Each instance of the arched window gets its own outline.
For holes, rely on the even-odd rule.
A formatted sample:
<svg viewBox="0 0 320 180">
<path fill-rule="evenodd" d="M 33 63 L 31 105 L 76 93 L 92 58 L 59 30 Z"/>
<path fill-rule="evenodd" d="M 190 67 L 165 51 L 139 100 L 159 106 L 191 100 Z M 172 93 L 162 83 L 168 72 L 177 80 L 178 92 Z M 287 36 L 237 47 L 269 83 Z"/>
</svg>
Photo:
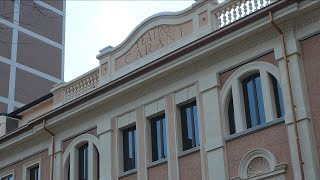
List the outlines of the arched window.
<svg viewBox="0 0 320 180">
<path fill-rule="evenodd" d="M 248 128 L 254 127 L 258 125 L 263 124 L 266 122 L 265 115 L 263 97 L 262 91 L 260 74 L 256 73 L 248 77 L 242 81 L 242 86 L 243 92 L 246 117 L 247 127 Z"/>
<path fill-rule="evenodd" d="M 70 143 L 63 156 L 64 168 L 64 180 L 75 179 L 83 180 L 94 179 L 99 179 L 99 170 L 100 166 L 99 155 L 99 140 L 93 135 L 86 134 L 80 136 L 76 138 Z"/>
<path fill-rule="evenodd" d="M 231 95 L 230 100 L 228 106 L 228 114 L 229 124 L 229 128 L 230 134 L 232 134 L 236 133 L 235 124 L 234 110 L 233 103 L 233 99 Z"/>
<path fill-rule="evenodd" d="M 231 75 L 224 85 L 221 91 L 221 95 L 224 102 L 225 102 L 223 106 L 225 119 L 230 135 L 244 130 L 250 128 L 257 126 L 284 116 L 284 108 L 281 87 L 278 81 L 280 79 L 277 67 L 265 62 L 252 62 L 241 67 Z"/>
<path fill-rule="evenodd" d="M 280 118 L 284 116 L 284 109 L 283 104 L 282 93 L 279 82 L 277 81 L 275 77 L 271 75 L 271 79 L 273 88 L 274 98 L 275 108 L 276 106 L 277 117 Z"/>
</svg>

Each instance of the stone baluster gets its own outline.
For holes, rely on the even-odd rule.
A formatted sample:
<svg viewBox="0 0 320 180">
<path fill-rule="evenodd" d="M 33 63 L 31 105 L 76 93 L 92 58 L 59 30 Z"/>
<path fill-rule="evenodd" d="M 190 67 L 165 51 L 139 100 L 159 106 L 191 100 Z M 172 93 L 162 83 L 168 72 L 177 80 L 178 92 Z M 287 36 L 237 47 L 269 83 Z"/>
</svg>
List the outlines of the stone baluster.
<svg viewBox="0 0 320 180">
<path fill-rule="evenodd" d="M 225 26 L 227 21 L 226 12 L 227 11 L 223 10 L 221 12 L 222 19 L 222 23 L 221 27 Z"/>
<path fill-rule="evenodd" d="M 237 7 L 235 3 L 232 5 L 233 13 L 233 21 L 237 20 Z"/>
<path fill-rule="evenodd" d="M 239 20 L 242 16 L 243 18 L 243 12 L 241 0 L 239 0 L 237 3 L 239 15 Z"/>
<path fill-rule="evenodd" d="M 252 13 L 253 11 L 254 13 L 253 9 L 252 0 L 250 0 L 248 1 L 248 5 L 249 13 L 248 14 Z"/>
<path fill-rule="evenodd" d="M 254 11 L 257 11 L 258 9 L 258 1 L 256 0 L 253 1 Z"/>
<path fill-rule="evenodd" d="M 227 18 L 227 20 L 226 24 L 230 24 L 232 21 L 231 11 L 231 7 L 229 6 L 225 9 L 227 10 L 226 12 Z"/>
<path fill-rule="evenodd" d="M 247 2 L 247 0 L 243 0 L 243 6 L 244 16 L 246 16 L 248 11 Z"/>
<path fill-rule="evenodd" d="M 222 22 L 220 21 L 222 21 L 221 16 L 221 14 L 219 10 L 216 14 L 216 21 L 217 23 L 216 28 L 220 28 L 222 26 Z"/>
</svg>

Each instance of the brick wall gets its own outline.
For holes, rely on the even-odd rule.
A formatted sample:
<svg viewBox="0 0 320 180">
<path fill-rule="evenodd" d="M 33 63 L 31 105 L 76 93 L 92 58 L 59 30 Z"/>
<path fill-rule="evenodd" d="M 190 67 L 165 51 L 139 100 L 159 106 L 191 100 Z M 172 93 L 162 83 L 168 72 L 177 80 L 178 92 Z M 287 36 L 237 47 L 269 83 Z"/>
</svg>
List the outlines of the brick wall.
<svg viewBox="0 0 320 180">
<path fill-rule="evenodd" d="M 119 180 L 137 180 L 137 174 L 133 174 L 128 176 L 122 177 L 120 177 Z"/>
<path fill-rule="evenodd" d="M 0 102 L 0 113 L 7 113 L 7 104 Z"/>
<path fill-rule="evenodd" d="M 2 24 L 0 24 L 0 56 L 1 56 L 10 60 L 11 59 L 11 55 L 12 39 L 13 29 L 9 27 Z M 1 13 L 1 8 L 0 10 L 0 15 Z M 2 3 L 0 0 L 0 4 Z"/>
<path fill-rule="evenodd" d="M 318 34 L 305 40 L 301 41 L 301 46 L 303 63 L 305 75 L 306 82 L 307 86 L 307 90 L 309 98 L 312 117 L 314 127 L 315 137 L 318 154 L 320 155 L 320 72 L 319 74 L 320 66 L 320 34 Z"/>
<path fill-rule="evenodd" d="M 168 165 L 169 164 L 166 163 L 153 167 L 148 168 L 147 172 L 148 176 L 148 180 L 167 180 L 168 178 Z"/>
<path fill-rule="evenodd" d="M 19 32 L 19 39 L 17 55 L 17 62 L 29 67 L 30 67 L 41 72 L 48 74 L 59 79 L 61 78 L 61 68 L 62 59 L 61 61 L 62 54 L 62 50 L 42 41 L 39 40 L 21 32 Z"/>
<path fill-rule="evenodd" d="M 53 87 L 55 83 L 49 80 L 45 79 L 41 77 L 27 72 L 18 68 L 17 67 L 16 74 L 15 97 L 15 100 L 22 103 L 26 104 L 31 102 L 49 93 L 50 91 Z"/>
<path fill-rule="evenodd" d="M 17 180 L 22 180 L 23 172 L 23 165 L 34 160 L 38 158 L 41 158 L 41 171 L 40 169 L 41 175 L 41 179 L 45 180 L 49 180 L 50 178 L 50 157 L 47 150 L 43 151 L 25 159 L 23 159 L 12 164 L 4 168 L 0 169 L 0 174 L 11 170 L 14 170 L 14 179 Z"/>
<path fill-rule="evenodd" d="M 269 52 L 271 53 L 266 54 L 255 59 L 249 62 L 256 61 L 261 61 L 270 63 L 276 66 L 278 66 L 278 62 L 276 60 L 275 62 L 274 52 Z M 236 68 L 231 69 L 228 71 L 221 73 L 219 77 L 220 83 L 220 88 L 222 88 L 225 83 L 230 76 L 238 69 L 239 69 L 239 67 L 242 67 L 240 66 L 238 67 L 234 67 Z M 248 61 L 247 63 L 249 63 Z"/>
<path fill-rule="evenodd" d="M 252 150 L 259 148 L 267 150 L 274 154 L 279 164 L 284 163 L 288 165 L 286 172 L 286 179 L 293 179 L 291 162 L 289 146 L 288 139 L 287 128 L 285 124 L 281 124 L 276 126 L 270 127 L 246 136 L 238 138 L 234 140 L 227 142 L 226 143 L 227 158 L 228 164 L 229 176 L 230 178 L 238 176 L 238 170 L 241 160 L 246 154 Z"/>
<path fill-rule="evenodd" d="M 63 18 L 61 15 L 57 14 L 52 11 L 45 8 L 31 1 L 20 1 L 20 26 L 21 26 L 38 34 L 54 41 L 58 43 L 62 43 L 62 23 Z M 51 3 L 54 4 L 56 3 Z"/>
<path fill-rule="evenodd" d="M 179 158 L 179 171 L 180 179 L 183 180 L 199 180 L 202 178 L 201 175 L 201 161 L 200 152 L 196 152 Z"/>
<path fill-rule="evenodd" d="M 7 64 L 0 62 L 0 96 L 7 97 L 8 97 L 9 91 L 9 86 L 10 70 L 10 66 Z"/>
</svg>

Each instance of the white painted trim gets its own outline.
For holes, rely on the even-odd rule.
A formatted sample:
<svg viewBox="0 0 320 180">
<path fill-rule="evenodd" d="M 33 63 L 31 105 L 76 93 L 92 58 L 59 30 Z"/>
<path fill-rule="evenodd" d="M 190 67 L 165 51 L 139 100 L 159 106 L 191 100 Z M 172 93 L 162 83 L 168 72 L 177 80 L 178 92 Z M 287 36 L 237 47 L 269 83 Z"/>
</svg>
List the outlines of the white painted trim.
<svg viewBox="0 0 320 180">
<path fill-rule="evenodd" d="M 235 117 L 239 117 L 235 119 L 236 131 L 237 133 L 242 131 L 246 129 L 245 115 L 242 95 L 243 94 L 241 88 L 240 84 L 241 80 L 249 75 L 254 72 L 258 72 L 260 73 L 262 71 L 270 74 L 276 78 L 279 82 L 281 82 L 280 77 L 279 68 L 269 63 L 265 62 L 259 62 L 252 62 L 244 65 L 240 67 L 228 78 L 223 87 L 221 91 L 222 107 L 222 112 L 224 112 L 224 117 L 228 117 L 227 113 L 228 101 L 227 102 L 230 89 L 232 88 L 233 99 L 234 105 L 234 109 Z M 265 114 L 272 110 L 266 110 L 265 108 Z M 267 104 L 266 106 L 264 101 L 264 108 L 268 107 Z M 261 82 L 264 83 L 266 82 Z"/>
<path fill-rule="evenodd" d="M 66 25 L 66 17 L 64 14 L 63 18 L 62 31 L 62 43 L 63 47 L 62 50 L 61 65 L 61 80 L 64 81 L 64 71 L 65 67 L 64 69 L 65 65 L 65 41 Z M 63 1 L 63 12 L 66 12 L 66 1 Z"/>
<path fill-rule="evenodd" d="M 60 83 L 63 81 L 59 79 L 50 75 L 46 74 L 42 72 L 29 67 L 21 64 L 17 62 L 15 62 L 0 56 L 0 62 L 6 63 L 7 64 L 11 66 L 14 66 L 18 68 L 28 72 L 30 73 L 41 77 L 54 82 L 56 83 Z"/>
<path fill-rule="evenodd" d="M 270 166 L 270 171 L 274 171 L 277 164 L 277 160 L 275 156 L 269 151 L 264 149 L 254 149 L 246 154 L 241 160 L 238 172 L 239 177 L 243 179 L 248 178 L 247 170 L 249 165 L 252 160 L 258 157 L 262 157 L 266 159 L 268 162 Z"/>
<path fill-rule="evenodd" d="M 12 66 L 10 66 L 9 87 L 8 99 L 12 100 L 13 102 L 15 98 L 15 88 L 16 72 L 16 67 Z M 8 106 L 7 112 L 12 112 L 14 108 L 13 109 L 12 103 L 9 103 Z"/>
<path fill-rule="evenodd" d="M 8 104 L 12 104 L 17 107 L 21 107 L 25 105 L 25 104 L 12 100 L 5 97 L 0 96 L 0 102 L 2 102 Z"/>
<path fill-rule="evenodd" d="M 52 11 L 57 14 L 62 15 L 60 16 L 65 16 L 65 13 L 62 11 L 44 2 L 38 0 L 34 0 L 34 4 L 35 3 L 41 6 L 42 6 L 42 7 Z"/>
<path fill-rule="evenodd" d="M 41 158 L 38 158 L 36 159 L 26 163 L 23 165 L 23 169 L 22 180 L 30 180 L 29 177 L 28 178 L 30 168 L 34 168 L 33 167 L 38 165 L 39 167 L 39 171 L 38 178 L 41 179 Z"/>
<path fill-rule="evenodd" d="M 14 169 L 13 169 L 6 171 L 0 174 L 0 179 L 1 179 L 10 175 L 12 175 L 13 177 L 13 180 L 15 179 L 14 176 L 15 177 L 15 173 Z"/>
<path fill-rule="evenodd" d="M 63 169 L 65 169 L 69 158 L 70 156 L 70 179 L 73 180 L 73 179 L 76 180 L 77 178 L 78 170 L 76 167 L 78 163 L 78 154 L 77 156 L 78 151 L 77 146 L 83 142 L 88 142 L 88 145 L 92 144 L 91 145 L 90 149 L 93 149 L 93 147 L 96 147 L 97 150 L 100 155 L 101 150 L 100 143 L 99 139 L 93 135 L 89 134 L 84 134 L 77 137 L 69 144 L 64 153 L 62 158 L 63 170 L 62 172 L 67 172 Z M 63 175 L 64 179 L 66 176 L 67 175 Z"/>
<path fill-rule="evenodd" d="M 29 30 L 15 24 L 4 19 L 0 18 L 0 23 L 4 24 L 5 25 L 14 29 L 16 29 L 26 34 L 35 38 L 44 42 L 53 46 L 57 48 L 62 49 L 64 48 L 64 46 L 56 42 L 45 37 L 35 33 Z"/>
</svg>

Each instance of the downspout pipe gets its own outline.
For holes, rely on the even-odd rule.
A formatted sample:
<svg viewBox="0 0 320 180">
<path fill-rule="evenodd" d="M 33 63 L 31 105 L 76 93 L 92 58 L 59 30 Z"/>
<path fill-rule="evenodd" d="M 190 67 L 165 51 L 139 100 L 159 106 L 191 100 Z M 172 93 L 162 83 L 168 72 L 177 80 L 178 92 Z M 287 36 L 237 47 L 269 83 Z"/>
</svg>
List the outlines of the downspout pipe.
<svg viewBox="0 0 320 180">
<path fill-rule="evenodd" d="M 290 99 L 290 106 L 292 114 L 294 129 L 295 138 L 297 146 L 299 165 L 301 177 L 302 180 L 305 180 L 303 167 L 304 163 L 302 159 L 302 155 L 300 141 L 298 128 L 297 124 L 297 120 L 295 112 L 295 107 L 292 92 L 292 86 L 290 77 L 289 72 L 289 68 L 287 56 L 286 46 L 285 42 L 284 35 L 281 29 L 277 26 L 273 20 L 272 12 L 270 10 L 269 13 L 269 18 L 272 25 L 277 31 L 279 34 L 280 39 L 281 41 L 282 49 L 285 65 L 285 72 L 286 74 L 289 91 L 288 91 Z"/>
<path fill-rule="evenodd" d="M 54 156 L 55 140 L 55 134 L 48 129 L 47 129 L 45 125 L 46 121 L 44 119 L 43 121 L 43 127 L 45 131 L 51 135 L 51 142 L 52 140 L 51 145 L 52 150 L 51 159 L 51 167 L 50 172 L 51 170 L 50 175 L 50 180 L 53 180 L 54 166 Z"/>
</svg>

